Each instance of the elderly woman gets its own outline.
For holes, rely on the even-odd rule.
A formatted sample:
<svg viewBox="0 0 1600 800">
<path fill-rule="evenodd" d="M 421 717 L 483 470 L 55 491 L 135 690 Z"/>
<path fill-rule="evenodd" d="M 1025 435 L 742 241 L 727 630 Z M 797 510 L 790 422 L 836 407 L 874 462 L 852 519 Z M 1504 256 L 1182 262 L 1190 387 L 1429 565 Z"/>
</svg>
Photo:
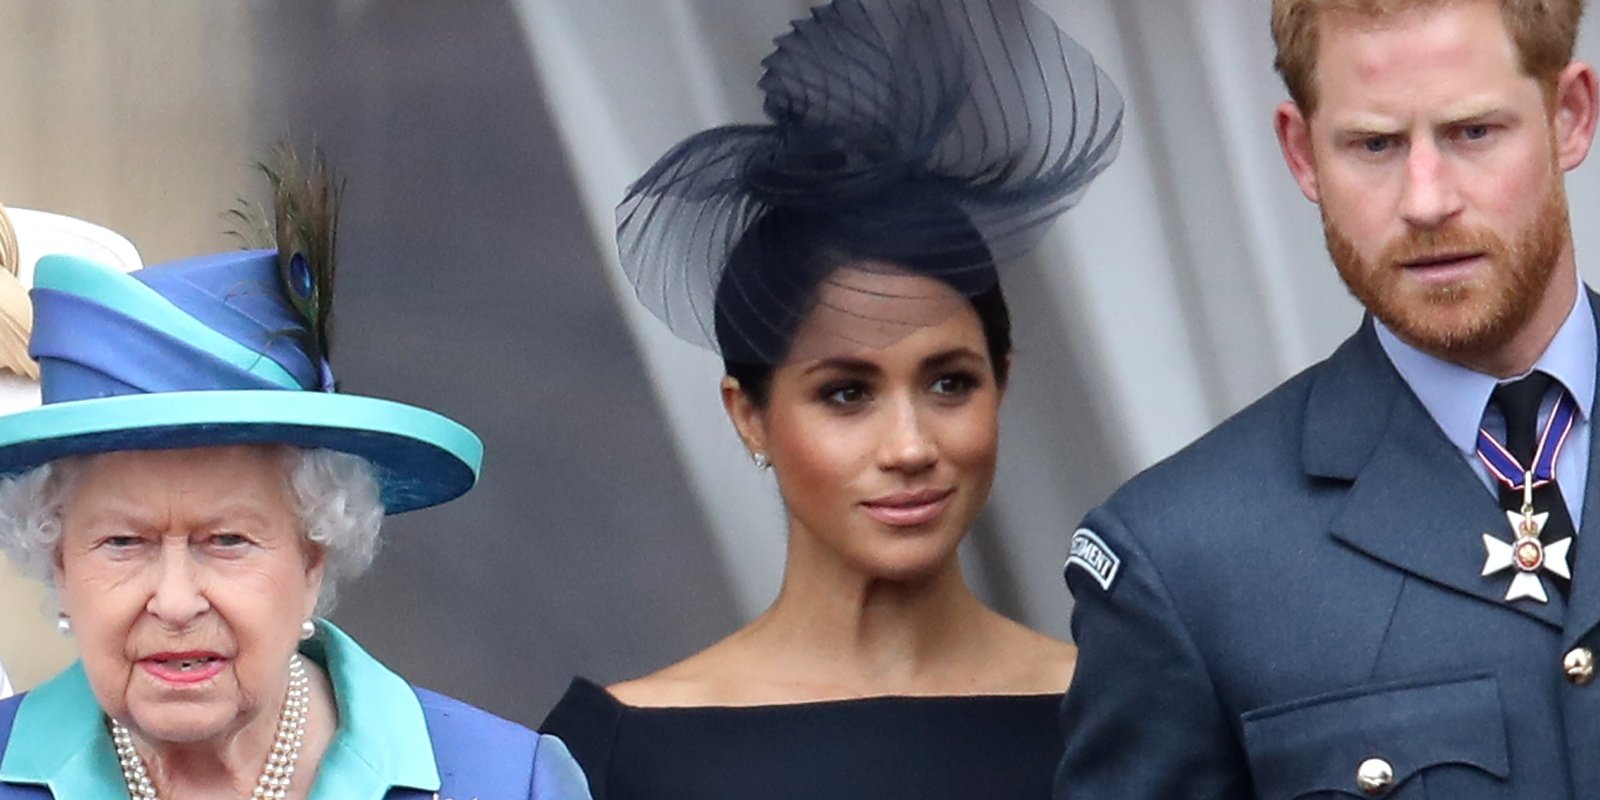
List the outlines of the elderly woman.
<svg viewBox="0 0 1600 800">
<path fill-rule="evenodd" d="M 317 615 L 327 608 L 340 581 L 360 574 L 372 560 L 382 517 L 448 501 L 473 486 L 482 446 L 469 430 L 437 414 L 397 403 L 336 393 L 326 357 L 335 192 L 319 164 L 305 170 L 291 162 L 275 173 L 278 248 L 195 258 L 125 274 L 85 260 L 49 256 L 35 271 L 33 352 L 42 370 L 43 407 L 0 419 L 0 535 L 0 545 L 22 570 L 47 584 L 60 602 L 60 628 L 75 638 L 82 660 L 34 691 L 0 702 L 0 798 L 176 798 L 588 798 L 582 777 L 559 741 L 409 684 Z"/>
</svg>

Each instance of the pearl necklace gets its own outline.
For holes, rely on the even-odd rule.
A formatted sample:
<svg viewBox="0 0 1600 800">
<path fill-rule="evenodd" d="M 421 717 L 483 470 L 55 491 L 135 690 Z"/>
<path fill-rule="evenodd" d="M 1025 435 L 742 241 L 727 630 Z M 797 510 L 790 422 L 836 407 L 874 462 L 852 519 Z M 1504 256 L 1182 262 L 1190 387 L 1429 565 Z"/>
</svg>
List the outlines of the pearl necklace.
<svg viewBox="0 0 1600 800">
<path fill-rule="evenodd" d="M 286 797 L 303 741 L 309 705 L 309 681 L 302 656 L 296 654 L 290 658 L 290 676 L 288 692 L 278 726 L 272 750 L 251 796 L 252 800 L 281 800 Z M 159 800 L 146 768 L 134 746 L 131 734 L 122 724 L 113 719 L 111 723 L 112 738 L 121 766 L 131 800 Z"/>
</svg>

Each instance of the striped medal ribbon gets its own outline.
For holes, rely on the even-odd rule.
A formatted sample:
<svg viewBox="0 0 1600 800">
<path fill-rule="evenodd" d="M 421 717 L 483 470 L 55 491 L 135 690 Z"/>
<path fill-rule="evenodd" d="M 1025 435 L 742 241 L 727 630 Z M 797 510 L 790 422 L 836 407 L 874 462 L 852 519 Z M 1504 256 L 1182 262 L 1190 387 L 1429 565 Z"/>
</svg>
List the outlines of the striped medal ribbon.
<svg viewBox="0 0 1600 800">
<path fill-rule="evenodd" d="M 1533 490 L 1554 480 L 1556 462 L 1576 420 L 1577 408 L 1569 394 L 1562 391 L 1540 435 L 1531 463 L 1523 466 L 1488 430 L 1480 428 L 1477 440 L 1477 455 L 1495 479 L 1512 490 L 1522 492 L 1523 502 L 1520 510 L 1506 510 L 1506 516 L 1513 530 L 1513 539 L 1508 543 L 1489 534 L 1482 534 L 1487 557 L 1481 575 L 1488 576 L 1508 569 L 1516 571 L 1506 595 L 1508 601 L 1526 598 L 1548 603 L 1548 595 L 1538 573 L 1547 571 L 1569 580 L 1572 574 L 1567 560 L 1572 540 L 1568 538 L 1546 544 L 1540 538 L 1550 513 L 1536 511 L 1533 501 Z"/>
</svg>

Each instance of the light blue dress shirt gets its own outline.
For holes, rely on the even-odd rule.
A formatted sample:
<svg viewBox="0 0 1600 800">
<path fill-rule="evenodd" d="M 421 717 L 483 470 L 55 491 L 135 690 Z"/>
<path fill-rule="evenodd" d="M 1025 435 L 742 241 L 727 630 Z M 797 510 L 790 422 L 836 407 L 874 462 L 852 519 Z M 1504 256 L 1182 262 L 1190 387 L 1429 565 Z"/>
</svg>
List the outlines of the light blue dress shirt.
<svg viewBox="0 0 1600 800">
<path fill-rule="evenodd" d="M 1476 439 L 1480 425 L 1503 442 L 1505 421 L 1497 408 L 1487 406 L 1491 393 L 1499 383 L 1508 382 L 1432 356 L 1402 341 L 1381 322 L 1375 322 L 1376 332 L 1384 352 L 1436 423 L 1482 481 L 1487 491 L 1498 496 L 1492 476 L 1476 454 Z M 1580 411 L 1556 466 L 1556 478 L 1576 529 L 1581 529 L 1583 504 L 1588 473 L 1592 412 L 1596 385 L 1597 331 L 1586 288 L 1580 284 L 1575 303 L 1548 348 L 1535 363 L 1534 369 L 1546 372 L 1571 394 Z M 1542 402 L 1539 415 L 1541 429 L 1553 409 L 1557 395 L 1553 388 Z"/>
</svg>

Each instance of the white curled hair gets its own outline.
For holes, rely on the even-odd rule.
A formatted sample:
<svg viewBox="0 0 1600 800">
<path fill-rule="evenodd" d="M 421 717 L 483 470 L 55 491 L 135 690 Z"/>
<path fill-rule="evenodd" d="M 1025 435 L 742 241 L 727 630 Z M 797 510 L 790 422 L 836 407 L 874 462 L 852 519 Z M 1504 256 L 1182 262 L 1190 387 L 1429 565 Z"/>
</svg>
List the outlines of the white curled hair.
<svg viewBox="0 0 1600 800">
<path fill-rule="evenodd" d="M 53 589 L 54 563 L 61 536 L 61 513 L 66 495 L 80 470 L 74 468 L 81 463 L 79 457 L 68 457 L 0 481 L 0 548 L 23 575 L 40 580 Z"/>
<path fill-rule="evenodd" d="M 324 548 L 325 565 L 323 583 L 317 606 L 318 614 L 327 614 L 334 602 L 338 585 L 345 579 L 358 577 L 367 571 L 376 554 L 384 512 L 374 466 L 364 458 L 328 449 L 292 449 L 288 483 L 298 512 L 303 535 Z"/>
<path fill-rule="evenodd" d="M 361 457 L 325 449 L 287 449 L 287 484 L 299 518 L 302 536 L 324 549 L 324 578 L 316 609 L 320 615 L 331 609 L 340 582 L 363 574 L 375 558 L 384 511 L 373 465 Z M 61 518 L 64 504 L 89 456 L 67 457 L 14 477 L 0 479 L 0 550 L 27 576 L 41 581 L 54 592 L 54 569 L 61 537 Z"/>
</svg>

